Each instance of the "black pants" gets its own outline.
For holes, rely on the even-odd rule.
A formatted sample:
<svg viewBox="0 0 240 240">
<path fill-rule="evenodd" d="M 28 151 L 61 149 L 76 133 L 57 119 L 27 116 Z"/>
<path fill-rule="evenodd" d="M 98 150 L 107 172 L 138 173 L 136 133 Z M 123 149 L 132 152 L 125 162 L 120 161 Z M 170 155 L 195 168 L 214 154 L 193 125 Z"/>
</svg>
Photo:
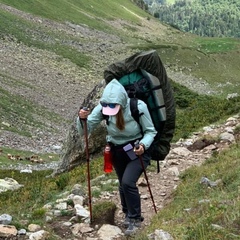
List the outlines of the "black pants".
<svg viewBox="0 0 240 240">
<path fill-rule="evenodd" d="M 141 219 L 141 206 L 140 195 L 136 184 L 143 171 L 142 165 L 139 157 L 134 160 L 130 160 L 129 158 L 122 148 L 112 147 L 113 157 L 113 165 L 119 180 L 119 190 L 122 208 L 122 211 L 130 218 Z M 145 168 L 150 164 L 150 155 L 147 150 L 141 157 Z"/>
</svg>

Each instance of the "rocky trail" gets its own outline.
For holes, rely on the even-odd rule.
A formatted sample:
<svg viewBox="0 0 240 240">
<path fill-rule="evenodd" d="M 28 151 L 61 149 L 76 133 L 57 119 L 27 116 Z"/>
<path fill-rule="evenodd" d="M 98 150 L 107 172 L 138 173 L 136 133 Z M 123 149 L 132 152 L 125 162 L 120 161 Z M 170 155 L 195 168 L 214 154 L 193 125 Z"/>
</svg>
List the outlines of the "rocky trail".
<svg viewBox="0 0 240 240">
<path fill-rule="evenodd" d="M 152 171 L 147 170 L 147 175 L 156 208 L 159 213 L 172 199 L 172 194 L 173 192 L 181 181 L 179 175 L 188 168 L 194 166 L 199 166 L 214 153 L 219 152 L 230 147 L 230 145 L 240 140 L 240 135 L 235 133 L 235 128 L 240 126 L 240 116 L 236 115 L 228 119 L 223 124 L 207 126 L 200 131 L 195 133 L 187 139 L 183 140 L 183 139 L 172 145 L 171 151 L 164 161 L 161 162 L 161 168 L 160 173 L 156 173 L 156 169 Z M 94 240 L 121 239 L 123 240 L 128 238 L 124 236 L 124 229 L 122 226 L 124 216 L 121 210 L 119 195 L 117 191 L 113 192 L 102 192 L 100 198 L 92 198 L 92 206 L 102 200 L 116 203 L 117 208 L 114 217 L 114 223 L 102 222 L 97 224 L 89 225 L 89 223 L 74 223 L 75 216 L 74 212 L 69 216 L 57 216 L 48 223 L 46 221 L 47 226 L 52 228 L 56 235 L 62 239 L 77 240 L 77 239 Z M 142 215 L 144 218 L 142 225 L 142 229 L 150 224 L 151 220 L 155 213 L 152 200 L 148 189 L 146 180 L 143 174 L 138 183 L 139 189 L 141 195 L 142 211 Z M 206 182 L 199 178 L 199 184 L 203 183 L 210 187 L 211 185 L 217 179 L 206 178 L 209 176 L 201 176 L 207 180 Z M 57 206 L 63 202 L 61 198 L 56 203 Z M 98 187 L 93 184 L 90 187 Z M 91 182 L 95 182 L 93 178 Z M 20 239 L 28 239 L 28 237 Z M 46 238 L 38 238 L 42 239 Z"/>
<path fill-rule="evenodd" d="M 161 211 L 162 208 L 172 200 L 171 194 L 175 190 L 180 182 L 179 175 L 188 168 L 194 166 L 199 166 L 215 152 L 220 152 L 228 148 L 233 143 L 239 140 L 240 135 L 234 135 L 234 129 L 240 125 L 240 116 L 235 116 L 228 119 L 224 124 L 205 127 L 201 132 L 197 132 L 188 139 L 180 140 L 176 143 L 172 144 L 172 148 L 169 154 L 161 164 L 160 174 L 155 171 L 147 172 L 147 174 L 157 211 Z M 152 201 L 148 189 L 144 176 L 143 174 L 139 183 L 139 189 L 141 194 L 142 204 L 142 211 L 145 221 L 144 219 L 143 225 L 148 225 L 150 222 L 153 215 L 155 214 Z M 120 222 L 123 217 L 121 210 L 117 214 L 117 221 Z M 113 201 L 117 203 L 120 209 L 119 200 L 117 195 L 112 198 Z M 219 137 L 219 141 L 208 139 L 216 139 Z M 217 179 L 210 179 L 213 181 Z"/>
</svg>

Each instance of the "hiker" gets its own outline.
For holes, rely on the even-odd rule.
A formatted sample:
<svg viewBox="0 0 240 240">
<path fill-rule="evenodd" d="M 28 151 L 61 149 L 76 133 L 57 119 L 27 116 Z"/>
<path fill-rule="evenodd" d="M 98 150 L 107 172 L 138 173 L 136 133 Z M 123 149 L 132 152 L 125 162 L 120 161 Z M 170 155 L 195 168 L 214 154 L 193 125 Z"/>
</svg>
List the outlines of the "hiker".
<svg viewBox="0 0 240 240">
<path fill-rule="evenodd" d="M 79 117 L 77 121 L 77 126 L 80 134 L 83 134 L 82 124 L 80 124 L 81 119 L 87 119 L 88 132 L 90 133 L 101 121 L 105 119 L 104 116 L 108 116 L 106 128 L 107 128 L 106 142 L 110 144 L 112 156 L 113 156 L 112 163 L 118 177 L 119 183 L 119 191 L 123 214 L 125 212 L 125 218 L 123 224 L 126 228 L 125 235 L 132 235 L 137 229 L 141 227 L 141 221 L 143 221 L 143 217 L 141 215 L 141 206 L 140 195 L 136 184 L 140 176 L 143 172 L 142 166 L 138 156 L 141 156 L 145 169 L 150 163 L 151 157 L 149 151 L 149 149 L 157 133 L 154 126 L 146 104 L 142 101 L 138 99 L 138 109 L 141 114 L 140 119 L 141 128 L 131 115 L 130 106 L 130 98 L 122 85 L 115 78 L 106 85 L 99 103 L 91 112 L 87 110 L 81 109 L 79 112 Z M 128 145 L 129 143 L 133 146 L 134 156 L 131 160 L 124 150 L 124 146 Z M 134 146 L 135 141 L 139 139 L 139 147 L 137 150 Z"/>
</svg>

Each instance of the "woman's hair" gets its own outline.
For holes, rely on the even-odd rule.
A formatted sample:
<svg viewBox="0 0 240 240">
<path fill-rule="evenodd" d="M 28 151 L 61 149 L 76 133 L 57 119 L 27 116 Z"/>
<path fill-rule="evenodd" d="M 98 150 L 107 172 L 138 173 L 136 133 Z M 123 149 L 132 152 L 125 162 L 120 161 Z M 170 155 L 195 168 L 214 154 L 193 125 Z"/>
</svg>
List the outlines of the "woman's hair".
<svg viewBox="0 0 240 240">
<path fill-rule="evenodd" d="M 118 129 L 123 130 L 125 129 L 125 122 L 124 120 L 122 108 L 120 106 L 120 108 L 116 116 L 116 125 Z"/>
</svg>

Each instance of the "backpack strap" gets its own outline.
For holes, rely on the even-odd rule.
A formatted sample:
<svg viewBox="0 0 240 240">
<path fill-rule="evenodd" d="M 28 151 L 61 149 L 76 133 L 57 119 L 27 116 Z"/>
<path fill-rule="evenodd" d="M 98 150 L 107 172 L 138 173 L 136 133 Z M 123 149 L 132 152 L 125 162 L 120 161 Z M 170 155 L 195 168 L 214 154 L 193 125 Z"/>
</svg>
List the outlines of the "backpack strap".
<svg viewBox="0 0 240 240">
<path fill-rule="evenodd" d="M 134 119 L 139 125 L 140 126 L 142 135 L 143 135 L 143 132 L 142 127 L 139 121 L 141 115 L 145 114 L 143 113 L 139 113 L 138 106 L 138 99 L 136 98 L 130 98 L 130 106 L 131 114 Z M 157 173 L 161 172 L 160 171 L 160 164 L 158 159 L 157 161 Z"/>
<path fill-rule="evenodd" d="M 131 114 L 135 121 L 139 124 L 139 111 L 137 106 L 138 104 L 138 99 L 136 98 L 130 98 L 130 106 Z"/>
<path fill-rule="evenodd" d="M 140 115 L 141 116 L 145 113 L 140 113 L 138 107 L 138 99 L 134 97 L 135 98 L 130 98 L 130 106 L 131 114 L 135 121 L 139 124 L 141 131 L 141 132 L 143 136 L 143 132 L 142 127 L 139 120 L 140 119 Z"/>
<path fill-rule="evenodd" d="M 138 99 L 134 97 L 135 98 L 130 98 L 130 107 L 131 115 L 134 119 L 139 125 L 141 130 L 142 136 L 143 134 L 143 132 L 142 127 L 139 120 L 141 115 L 145 114 L 143 113 L 139 113 L 138 104 Z M 105 120 L 107 125 L 109 125 L 109 116 L 107 115 L 101 114 L 103 115 L 103 119 Z M 158 160 L 157 162 L 157 173 L 161 172 L 160 171 L 160 165 Z"/>
</svg>

